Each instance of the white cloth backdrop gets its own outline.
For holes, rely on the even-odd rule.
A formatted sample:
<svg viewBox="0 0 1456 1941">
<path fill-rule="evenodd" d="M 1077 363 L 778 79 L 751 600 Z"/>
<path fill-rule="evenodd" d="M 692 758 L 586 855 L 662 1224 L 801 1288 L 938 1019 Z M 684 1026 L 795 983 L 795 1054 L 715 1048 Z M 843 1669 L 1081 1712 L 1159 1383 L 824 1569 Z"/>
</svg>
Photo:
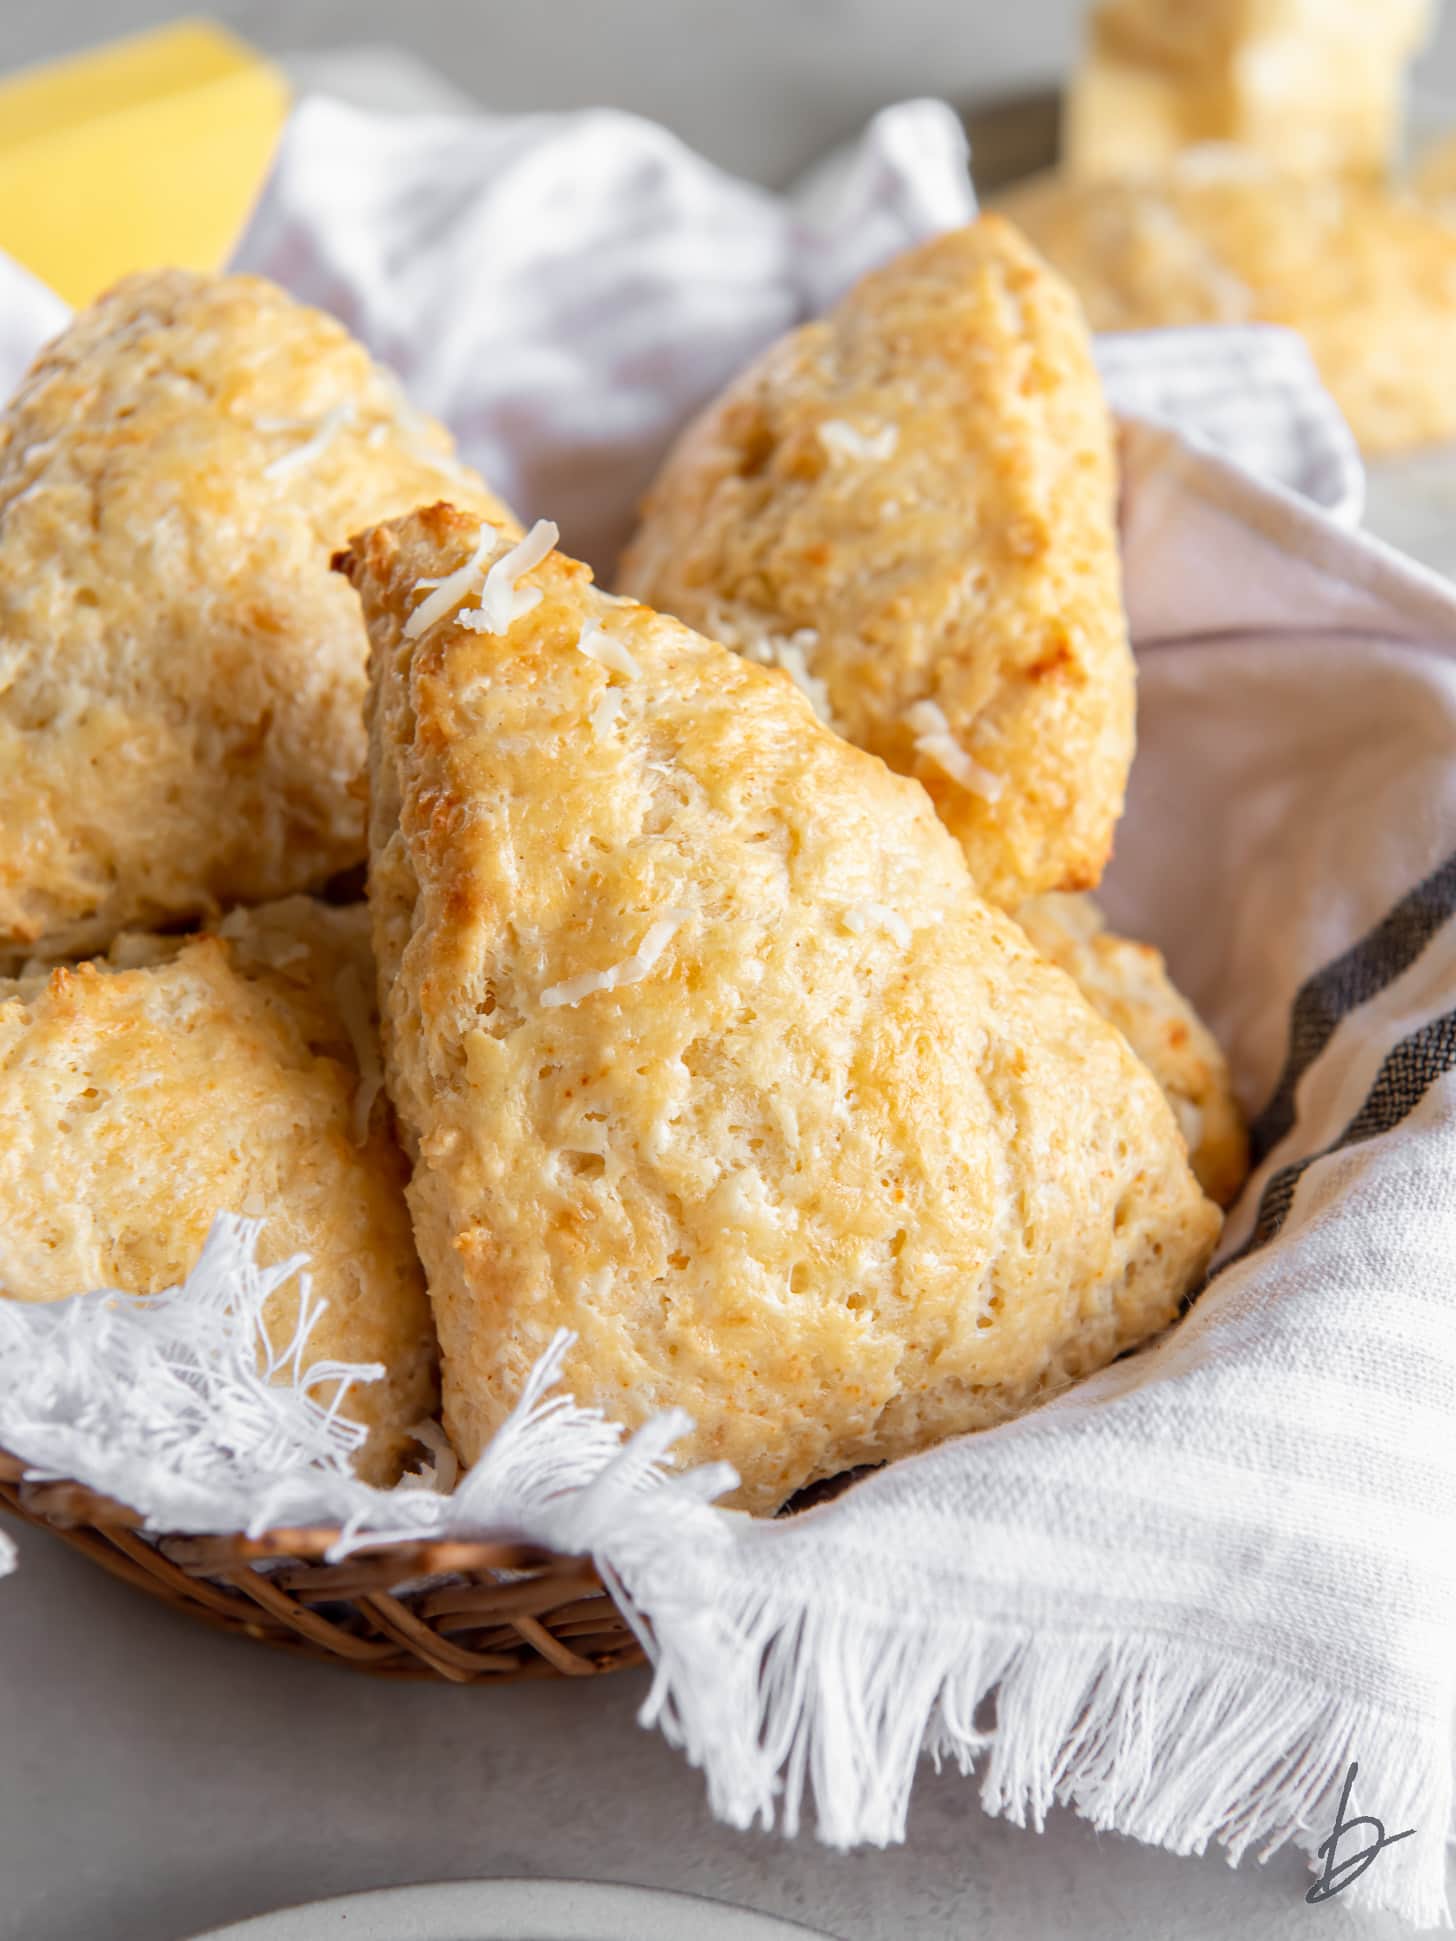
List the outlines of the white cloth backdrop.
<svg viewBox="0 0 1456 1941">
<path fill-rule="evenodd" d="M 82 1298 L 48 1311 L 0 1302 L 0 1440 L 44 1473 L 73 1475 L 128 1497 L 163 1531 L 337 1515 L 364 1532 L 519 1525 L 547 1543 L 591 1549 L 649 1630 L 657 1672 L 646 1713 L 703 1769 L 714 1809 L 731 1822 L 812 1820 L 835 1843 L 896 1840 L 923 1748 L 977 1769 L 986 1808 L 1035 1823 L 1059 1800 L 1106 1826 L 1186 1852 L 1220 1840 L 1231 1856 L 1327 1838 L 1349 1762 L 1360 1764 L 1352 1808 L 1412 1836 L 1382 1852 L 1347 1895 L 1427 1923 L 1442 1915 L 1456 1700 L 1456 606 L 1448 590 L 1352 532 L 1361 486 L 1354 448 L 1296 341 L 1275 331 L 1106 340 L 1103 373 L 1122 410 L 1128 599 L 1141 662 L 1141 752 L 1106 899 L 1117 920 L 1157 941 L 1229 1046 L 1256 1123 L 1258 1171 L 1231 1223 L 1221 1272 L 1170 1337 L 1018 1422 L 898 1465 L 793 1521 L 756 1524 L 710 1507 L 721 1475 L 663 1472 L 670 1419 L 620 1453 L 612 1429 L 544 1396 L 552 1368 L 458 1494 L 366 1491 L 306 1396 L 256 1384 L 251 1334 L 267 1284 L 247 1268 L 248 1228 L 222 1222 L 190 1287 L 160 1304 Z M 836 176 L 788 203 L 721 176 L 660 131 L 616 114 L 389 123 L 319 101 L 298 110 L 239 258 L 343 316 L 528 517 L 549 514 L 605 575 L 670 432 L 770 337 L 829 300 L 863 267 L 971 212 L 959 126 L 946 108 L 917 102 L 880 116 Z M 13 271 L 0 292 L 0 379 L 57 320 L 54 302 Z"/>
</svg>

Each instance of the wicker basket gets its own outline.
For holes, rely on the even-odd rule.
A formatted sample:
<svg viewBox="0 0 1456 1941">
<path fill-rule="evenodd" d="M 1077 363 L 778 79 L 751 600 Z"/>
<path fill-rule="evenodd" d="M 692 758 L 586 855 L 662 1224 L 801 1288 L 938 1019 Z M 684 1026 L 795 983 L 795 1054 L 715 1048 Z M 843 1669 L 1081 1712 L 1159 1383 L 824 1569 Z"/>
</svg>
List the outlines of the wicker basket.
<svg viewBox="0 0 1456 1941">
<path fill-rule="evenodd" d="M 293 1652 L 389 1677 L 437 1678 L 467 1684 L 540 1676 L 589 1676 L 642 1662 L 642 1650 L 587 1559 L 563 1557 L 516 1540 L 399 1542 L 363 1550 L 338 1565 L 323 1561 L 338 1532 L 324 1528 L 276 1530 L 256 1539 L 238 1535 L 142 1537 L 134 1511 L 73 1483 L 25 1484 L 22 1464 L 0 1450 L 0 1507 L 57 1535 L 115 1575 L 226 1631 Z"/>
</svg>

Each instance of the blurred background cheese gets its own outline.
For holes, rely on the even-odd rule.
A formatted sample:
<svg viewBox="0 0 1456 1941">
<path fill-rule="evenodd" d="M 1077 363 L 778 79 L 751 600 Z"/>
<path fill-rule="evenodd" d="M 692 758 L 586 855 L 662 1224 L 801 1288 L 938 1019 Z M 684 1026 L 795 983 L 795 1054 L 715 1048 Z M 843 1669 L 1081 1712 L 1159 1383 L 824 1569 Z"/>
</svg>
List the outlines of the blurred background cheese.
<svg viewBox="0 0 1456 1941">
<path fill-rule="evenodd" d="M 80 306 L 128 271 L 163 263 L 197 269 L 221 267 L 236 240 L 262 183 L 287 109 L 289 89 L 281 72 L 223 29 L 199 19 L 187 21 L 13 76 L 0 85 L 0 245 L 71 303 Z"/>
<path fill-rule="evenodd" d="M 1239 144 L 1276 167 L 1300 173 L 1383 176 L 1391 167 L 1400 139 L 1406 68 L 1433 25 L 1430 0 L 1159 0 L 1106 0 L 1090 16 L 1087 52 L 1068 93 L 1063 155 L 1070 172 L 1084 179 L 1159 168 L 1184 148 L 1208 142 Z"/>
</svg>

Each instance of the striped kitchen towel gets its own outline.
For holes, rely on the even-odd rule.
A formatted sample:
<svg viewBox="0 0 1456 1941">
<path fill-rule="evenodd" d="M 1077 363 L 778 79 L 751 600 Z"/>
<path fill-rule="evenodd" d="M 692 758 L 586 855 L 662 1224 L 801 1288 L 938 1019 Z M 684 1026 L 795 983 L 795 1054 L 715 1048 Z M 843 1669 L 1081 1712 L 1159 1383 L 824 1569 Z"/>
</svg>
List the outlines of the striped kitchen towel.
<svg viewBox="0 0 1456 1941">
<path fill-rule="evenodd" d="M 757 1523 L 712 1507 L 721 1475 L 664 1471 L 672 1417 L 620 1448 L 611 1427 L 551 1398 L 549 1357 L 511 1423 L 456 1493 L 370 1491 L 350 1478 L 286 1389 L 258 1392 L 249 1329 L 265 1284 L 247 1267 L 248 1229 L 224 1220 L 183 1297 L 147 1304 L 83 1297 L 50 1310 L 0 1302 L 0 1440 L 42 1473 L 72 1475 L 137 1504 L 156 1530 L 348 1519 L 354 1535 L 516 1526 L 547 1545 L 592 1552 L 641 1627 L 656 1669 L 646 1712 L 703 1771 L 714 1810 L 733 1824 L 807 1819 L 837 1845 L 901 1838 L 914 1774 L 926 1749 L 977 1772 L 986 1809 L 1038 1824 L 1053 1804 L 1182 1853 L 1221 1841 L 1232 1859 L 1296 1841 L 1312 1855 L 1315 1896 L 1338 1889 L 1426 1924 L 1443 1915 L 1456 1701 L 1456 606 L 1449 587 L 1348 529 L 1359 491 L 1350 442 L 1297 345 L 1278 333 L 1200 333 L 1104 343 L 1103 370 L 1123 421 L 1123 553 L 1141 675 L 1140 752 L 1105 900 L 1115 922 L 1155 941 L 1224 1041 L 1255 1123 L 1257 1163 L 1208 1288 L 1166 1338 L 1015 1422 L 892 1466 L 799 1517 Z M 799 206 L 726 181 L 664 135 L 620 117 L 380 124 L 323 103 L 300 111 L 245 249 L 246 261 L 346 315 L 529 516 L 549 512 L 603 566 L 631 515 L 631 497 L 684 415 L 772 335 L 878 254 L 970 214 L 963 150 L 950 111 L 920 102 L 881 117 L 843 175 Z M 184 1369 L 185 1425 L 147 1413 L 161 1368 Z"/>
</svg>

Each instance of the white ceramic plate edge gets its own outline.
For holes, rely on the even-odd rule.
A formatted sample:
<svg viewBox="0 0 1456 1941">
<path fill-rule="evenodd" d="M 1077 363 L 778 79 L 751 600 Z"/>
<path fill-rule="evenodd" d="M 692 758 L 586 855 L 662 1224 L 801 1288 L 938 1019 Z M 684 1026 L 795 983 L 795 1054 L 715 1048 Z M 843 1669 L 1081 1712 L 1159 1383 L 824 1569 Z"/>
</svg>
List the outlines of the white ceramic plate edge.
<svg viewBox="0 0 1456 1941">
<path fill-rule="evenodd" d="M 830 1941 L 807 1928 L 698 1897 L 621 1884 L 507 1879 L 442 1883 L 379 1889 L 278 1911 L 196 1936 L 195 1941 L 363 1941 Z"/>
</svg>

